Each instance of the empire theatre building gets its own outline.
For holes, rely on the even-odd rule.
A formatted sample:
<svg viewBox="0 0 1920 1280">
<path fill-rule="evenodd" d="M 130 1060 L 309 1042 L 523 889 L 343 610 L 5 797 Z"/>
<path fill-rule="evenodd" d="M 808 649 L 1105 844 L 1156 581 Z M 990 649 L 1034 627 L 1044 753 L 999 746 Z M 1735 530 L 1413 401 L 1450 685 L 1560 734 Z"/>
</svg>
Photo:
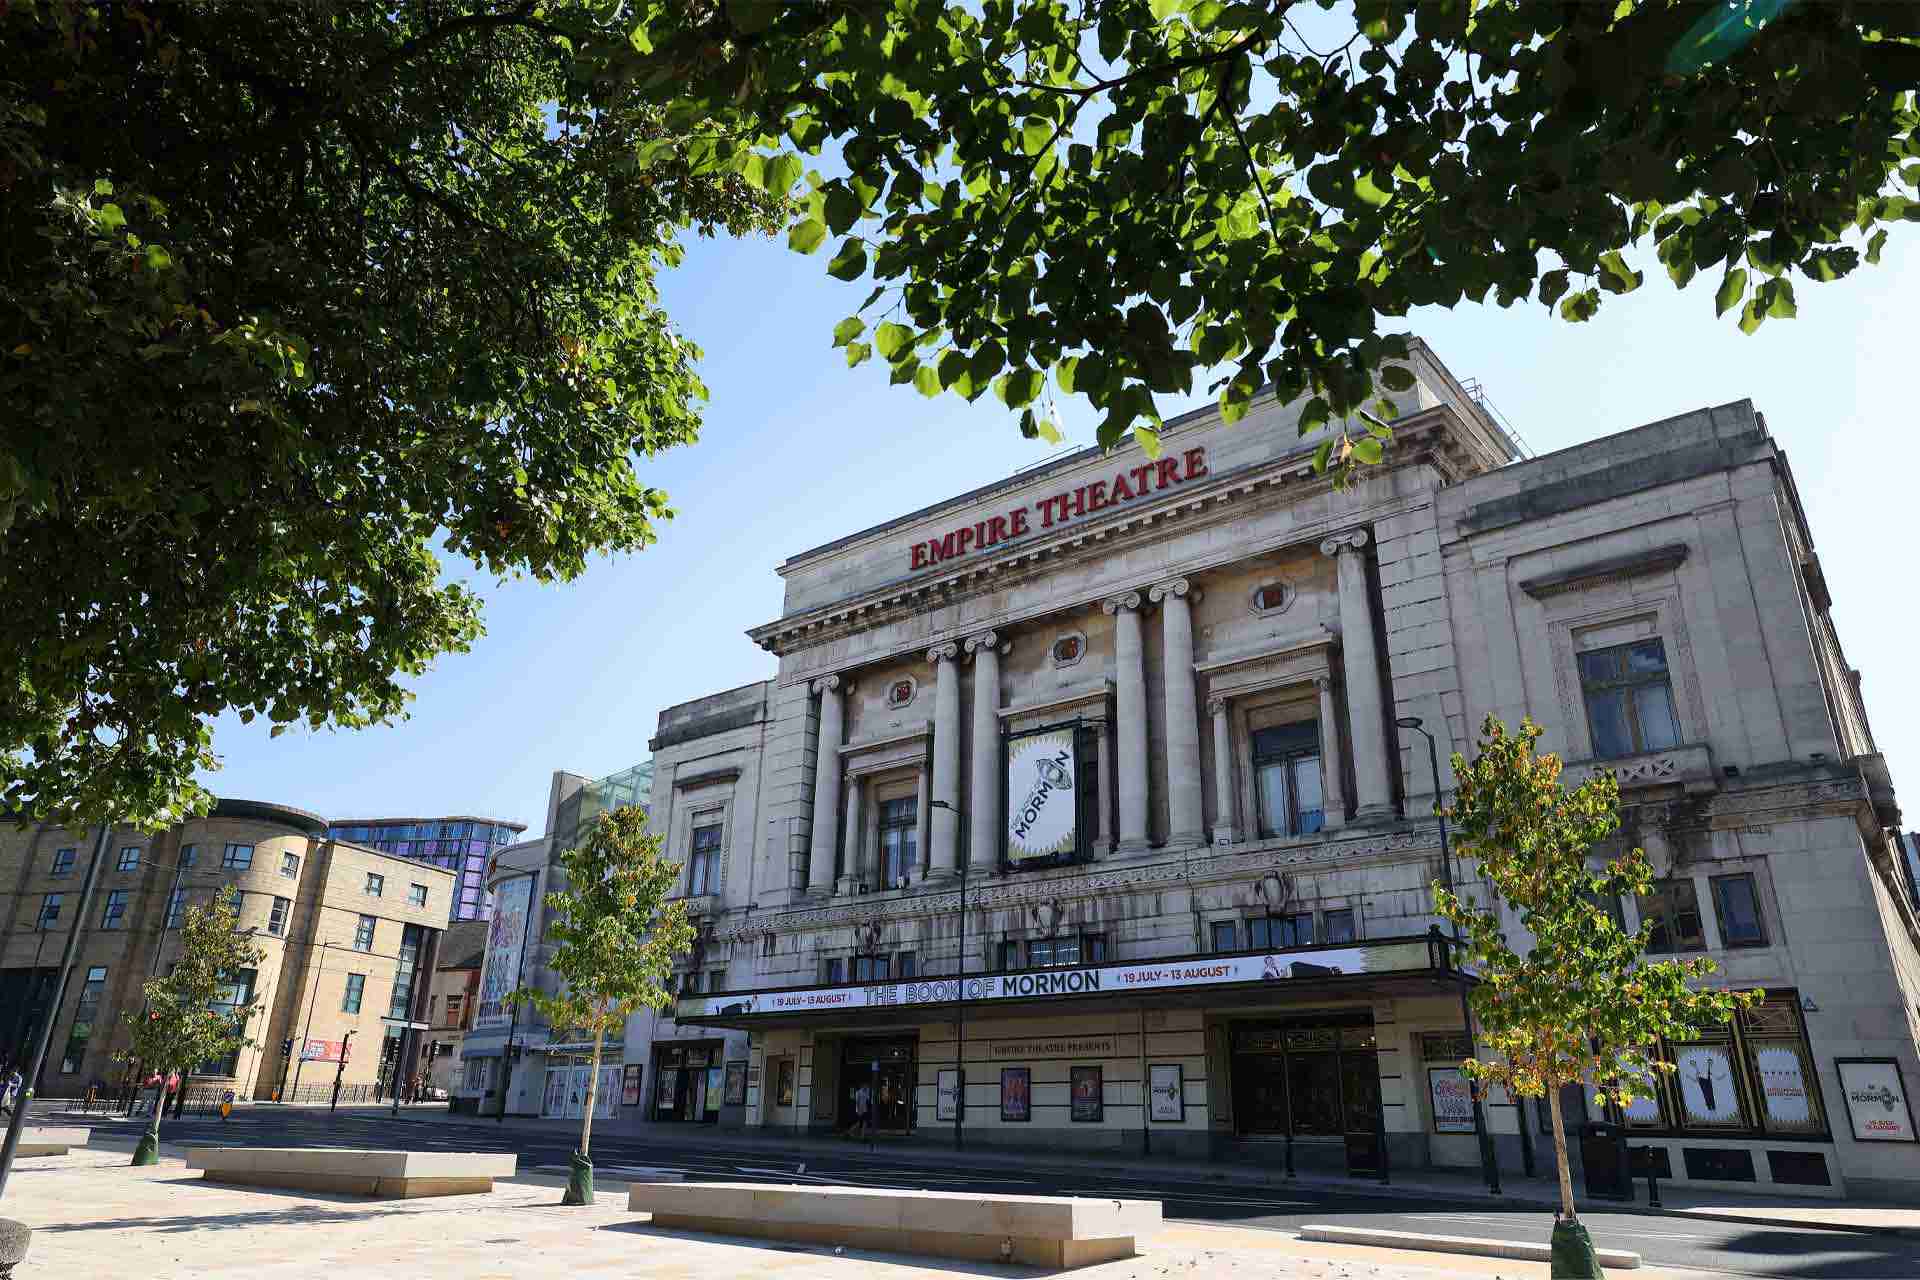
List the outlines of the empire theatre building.
<svg viewBox="0 0 1920 1280">
<path fill-rule="evenodd" d="M 706 1121 L 797 1134 L 845 1134 L 865 1085 L 881 1136 L 1375 1171 L 1450 1165 L 1550 1169 L 1545 1104 L 1490 1096 L 1484 1150 L 1458 1065 L 1477 1045 L 1462 1016 L 1463 973 L 1433 914 L 1431 885 L 1445 873 L 1434 803 L 1483 716 L 1533 717 L 1573 778 L 1610 768 L 1621 782 L 1626 839 L 1649 850 L 1659 880 L 1651 897 L 1609 904 L 1630 928 L 1650 920 L 1656 953 L 1712 953 L 1732 986 L 1765 988 L 1765 1002 L 1696 1042 L 1653 1046 L 1678 1069 L 1624 1116 L 1570 1094 L 1568 1124 L 1613 1120 L 1659 1152 L 1673 1178 L 1705 1185 L 1920 1194 L 1908 1084 L 1920 1080 L 1913 1019 L 1920 988 L 1914 885 L 1887 833 L 1899 820 L 1785 459 L 1749 402 L 1700 410 L 1530 460 L 1475 397 L 1414 341 L 1387 462 L 1341 490 L 1316 473 L 1293 407 L 1265 401 L 1234 426 L 1207 409 L 1168 424 L 1160 455 L 1085 450 L 786 560 L 784 614 L 749 634 L 780 661 L 776 678 L 667 709 L 654 739 L 653 823 L 682 872 L 700 934 L 671 1016 L 641 1015 L 625 1041 L 638 1123 L 686 1122 L 686 1080 L 700 1074 Z"/>
</svg>

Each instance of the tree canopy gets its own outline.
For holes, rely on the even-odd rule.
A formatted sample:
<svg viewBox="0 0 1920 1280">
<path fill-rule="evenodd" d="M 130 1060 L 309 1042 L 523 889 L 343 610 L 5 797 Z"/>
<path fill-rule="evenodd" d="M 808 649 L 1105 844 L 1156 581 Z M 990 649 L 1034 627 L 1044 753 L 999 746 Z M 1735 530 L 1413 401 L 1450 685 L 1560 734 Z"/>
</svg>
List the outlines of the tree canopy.
<svg viewBox="0 0 1920 1280">
<path fill-rule="evenodd" d="M 1211 370 L 1224 416 L 1238 419 L 1265 383 L 1284 401 L 1307 396 L 1302 431 L 1363 413 L 1375 390 L 1375 368 L 1403 349 L 1393 321 L 1416 306 L 1533 299 L 1576 322 L 1643 282 L 1625 254 L 1650 245 L 1676 284 L 1714 272 L 1718 310 L 1747 329 L 1796 312 L 1795 279 L 1831 281 L 1878 257 L 1891 222 L 1920 220 L 1916 87 L 1920 82 L 1920 7 L 1903 0 L 1577 0 L 818 0 L 649 0 L 628 40 L 605 57 L 684 121 L 717 125 L 693 158 L 698 171 L 736 172 L 783 192 L 814 162 L 790 244 L 826 256 L 829 275 L 879 285 L 834 335 L 854 363 L 879 354 L 897 382 L 977 398 L 991 386 L 1030 433 L 1049 434 L 1044 377 L 1103 410 L 1102 444 L 1134 430 L 1151 450 L 1157 396 L 1189 392 Z M 1331 461 L 1377 461 L 1386 427 L 1362 420 Z M 1345 31 L 1328 37 L 1318 10 L 1334 10 Z"/>
<path fill-rule="evenodd" d="M 656 109 L 582 53 L 628 38 L 616 6 L 595 1 L 127 0 L 17 0 L 0 9 L 0 477 L 0 804 L 54 821 L 166 823 L 207 802 L 193 774 L 215 764 L 208 721 L 227 709 L 276 724 L 361 726 L 401 715 L 407 678 L 479 634 L 478 597 L 448 577 L 436 548 L 491 573 L 569 579 L 594 552 L 642 548 L 670 507 L 636 470 L 637 460 L 696 436 L 697 352 L 660 309 L 654 275 L 679 258 L 681 229 L 773 230 L 783 205 L 736 174 L 694 175 Z"/>
</svg>

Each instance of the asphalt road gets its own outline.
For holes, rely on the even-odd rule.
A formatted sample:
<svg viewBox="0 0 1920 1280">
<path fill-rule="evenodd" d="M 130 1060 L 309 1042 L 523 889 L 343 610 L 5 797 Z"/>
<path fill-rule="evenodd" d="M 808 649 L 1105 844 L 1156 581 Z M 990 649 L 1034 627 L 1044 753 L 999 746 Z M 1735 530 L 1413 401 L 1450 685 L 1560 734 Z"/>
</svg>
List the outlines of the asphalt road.
<svg viewBox="0 0 1920 1280">
<path fill-rule="evenodd" d="M 596 1134 L 592 1150 L 599 1179 L 619 1183 L 626 1168 L 668 1168 L 694 1179 L 826 1183 L 959 1191 L 1158 1198 L 1168 1218 L 1282 1230 L 1323 1223 L 1545 1242 L 1551 1231 L 1550 1212 L 1483 1203 L 1462 1207 L 1448 1198 L 1379 1194 L 1370 1184 L 1266 1186 L 1152 1172 L 1146 1165 L 1136 1173 L 1047 1164 L 965 1167 L 950 1158 L 824 1146 L 801 1157 L 705 1147 L 690 1132 L 687 1144 Z M 1720 1275 L 1902 1280 L 1920 1278 L 1920 1239 L 1583 1209 L 1582 1216 L 1598 1246 L 1637 1250 L 1649 1266 L 1685 1267 Z M 166 1121 L 162 1140 L 184 1145 L 404 1147 L 412 1149 L 514 1152 L 523 1172 L 563 1173 L 578 1130 L 571 1124 L 539 1129 L 449 1122 L 434 1113 L 339 1112 L 248 1107 L 224 1122 L 215 1117 Z M 136 1128 L 121 1121 L 102 1131 L 135 1136 Z"/>
</svg>

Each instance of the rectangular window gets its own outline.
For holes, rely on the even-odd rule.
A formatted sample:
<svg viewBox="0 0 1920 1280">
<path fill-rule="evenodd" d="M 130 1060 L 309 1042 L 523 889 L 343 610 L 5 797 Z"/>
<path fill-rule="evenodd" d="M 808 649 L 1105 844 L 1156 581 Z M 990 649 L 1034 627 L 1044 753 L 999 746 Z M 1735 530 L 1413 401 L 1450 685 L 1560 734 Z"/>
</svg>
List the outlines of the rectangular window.
<svg viewBox="0 0 1920 1280">
<path fill-rule="evenodd" d="M 383 896 L 384 886 L 384 876 L 378 873 L 368 872 L 365 878 L 364 891 L 366 895 L 378 898 Z"/>
<path fill-rule="evenodd" d="M 359 915 L 353 945 L 355 950 L 369 952 L 373 949 L 377 918 L 370 915 Z"/>
<path fill-rule="evenodd" d="M 845 981 L 845 968 L 843 959 L 835 957 L 823 960 L 823 969 L 822 982 L 829 984 L 837 984 Z"/>
<path fill-rule="evenodd" d="M 176 887 L 171 891 L 167 905 L 165 921 L 165 929 L 178 929 L 183 921 L 187 890 L 183 887 Z"/>
<path fill-rule="evenodd" d="M 292 900 L 282 897 L 274 897 L 267 929 L 270 934 L 284 936 L 287 930 Z"/>
<path fill-rule="evenodd" d="M 297 878 L 300 866 L 300 859 L 292 853 L 283 853 L 281 868 L 282 876 L 288 878 Z"/>
<path fill-rule="evenodd" d="M 682 992 L 688 994 L 696 994 L 702 991 L 702 974 L 697 971 L 687 972 L 683 977 L 681 988 Z"/>
<path fill-rule="evenodd" d="M 245 870 L 250 868 L 253 858 L 254 846 L 250 844 L 231 843 L 224 845 L 221 865 L 223 870 Z"/>
<path fill-rule="evenodd" d="M 718 857 L 721 841 L 722 828 L 718 823 L 695 828 L 692 833 L 689 860 L 689 896 L 697 896 L 717 892 Z"/>
<path fill-rule="evenodd" d="M 78 998 L 68 1043 L 62 1058 L 60 1071 L 66 1075 L 80 1072 L 93 1024 L 97 1016 L 107 976 L 107 969 L 103 965 L 89 968 Z"/>
<path fill-rule="evenodd" d="M 1250 944 L 1255 949 L 1302 947 L 1313 945 L 1312 913 L 1294 913 L 1285 915 L 1258 917 L 1249 921 Z"/>
<path fill-rule="evenodd" d="M 63 893 L 52 893 L 44 895 L 37 928 L 44 930 L 50 928 L 57 922 L 60 916 L 64 897 Z"/>
<path fill-rule="evenodd" d="M 1766 946 L 1767 941 L 1754 878 L 1751 874 L 1741 873 L 1710 878 L 1710 883 L 1722 940 L 1727 947 Z"/>
<path fill-rule="evenodd" d="M 862 955 L 854 957 L 854 980 L 859 982 L 886 981 L 891 978 L 890 957 Z"/>
<path fill-rule="evenodd" d="M 1263 837 L 1309 834 L 1320 831 L 1324 826 L 1318 721 L 1308 720 L 1256 730 L 1252 736 L 1253 768 L 1260 832 Z"/>
<path fill-rule="evenodd" d="M 1321 941 L 1324 944 L 1349 943 L 1355 941 L 1355 926 L 1353 909 L 1328 910 L 1322 916 L 1323 930 Z"/>
<path fill-rule="evenodd" d="M 1028 944 L 1028 967 L 1070 967 L 1080 964 L 1082 960 L 1081 938 L 1076 937 L 1035 940 Z"/>
<path fill-rule="evenodd" d="M 394 982 L 391 993 L 388 1017 L 397 1020 L 410 1020 L 414 1017 L 413 1002 L 418 971 L 418 959 L 425 941 L 426 931 L 422 926 L 409 924 L 403 927 Z"/>
<path fill-rule="evenodd" d="M 358 973 L 351 973 L 346 976 L 346 984 L 341 1008 L 344 1013 L 357 1014 L 361 1012 L 366 979 L 366 975 Z"/>
<path fill-rule="evenodd" d="M 1083 961 L 1088 964 L 1097 964 L 1106 963 L 1108 956 L 1107 939 L 1105 934 L 1090 934 L 1083 937 Z"/>
<path fill-rule="evenodd" d="M 1210 927 L 1211 949 L 1214 953 L 1231 952 L 1237 949 L 1237 927 L 1235 921 L 1214 921 Z"/>
<path fill-rule="evenodd" d="M 242 1031 L 251 1005 L 257 971 L 250 969 L 240 971 L 224 981 L 220 992 L 213 1004 L 214 1010 L 222 1010 Z M 236 1048 L 223 1058 L 204 1061 L 195 1067 L 195 1074 L 230 1077 L 236 1074 L 240 1050 Z"/>
<path fill-rule="evenodd" d="M 709 972 L 707 976 L 707 988 L 708 993 L 726 990 L 727 970 L 723 969 L 717 969 Z"/>
<path fill-rule="evenodd" d="M 913 952 L 901 952 L 895 956 L 895 969 L 897 977 L 903 980 L 917 977 L 917 955 Z"/>
<path fill-rule="evenodd" d="M 408 898 L 409 904 L 415 907 L 424 908 L 427 904 L 427 897 L 428 893 L 427 886 L 420 884 L 410 884 Z"/>
<path fill-rule="evenodd" d="M 179 859 L 179 865 L 184 868 L 191 868 L 197 865 L 198 851 L 198 844 L 187 844 L 181 847 Z"/>
<path fill-rule="evenodd" d="M 464 1003 L 464 994 L 458 993 L 448 994 L 446 1001 L 446 1025 L 456 1027 L 461 1026 Z"/>
<path fill-rule="evenodd" d="M 918 798 L 908 797 L 884 801 L 879 805 L 881 880 L 883 888 L 898 888 L 906 885 L 917 863 Z"/>
<path fill-rule="evenodd" d="M 52 876 L 65 876 L 71 874 L 75 863 L 77 849 L 69 847 L 56 850 L 50 872 Z"/>
<path fill-rule="evenodd" d="M 1583 652 L 1577 656 L 1595 758 L 1613 758 L 1674 747 L 1681 740 L 1663 641 L 1652 639 Z"/>
<path fill-rule="evenodd" d="M 104 906 L 100 927 L 104 930 L 116 930 L 122 927 L 127 906 L 128 894 L 127 890 L 115 890 L 108 893 Z"/>
<path fill-rule="evenodd" d="M 1705 943 L 1694 884 L 1690 879 L 1654 880 L 1651 893 L 1639 900 L 1642 922 L 1651 925 L 1647 953 L 1672 953 L 1680 951 L 1704 949 Z"/>
<path fill-rule="evenodd" d="M 139 869 L 143 849 L 137 846 L 123 846 L 118 852 L 118 859 L 117 868 L 121 873 L 133 872 Z"/>
</svg>

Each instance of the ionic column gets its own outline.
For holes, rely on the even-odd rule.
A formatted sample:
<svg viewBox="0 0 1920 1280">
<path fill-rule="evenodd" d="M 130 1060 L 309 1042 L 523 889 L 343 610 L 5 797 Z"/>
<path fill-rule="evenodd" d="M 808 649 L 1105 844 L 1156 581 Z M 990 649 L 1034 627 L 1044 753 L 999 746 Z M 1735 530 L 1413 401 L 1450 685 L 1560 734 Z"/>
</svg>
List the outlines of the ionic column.
<svg viewBox="0 0 1920 1280">
<path fill-rule="evenodd" d="M 808 889 L 818 896 L 827 896 L 833 888 L 838 816 L 837 805 L 841 779 L 840 748 L 843 744 L 844 706 L 844 682 L 840 676 L 832 675 L 814 681 L 812 688 L 821 698 L 817 738 Z"/>
<path fill-rule="evenodd" d="M 1096 852 L 1103 856 L 1112 849 L 1114 837 L 1110 812 L 1114 791 L 1114 737 L 1112 715 L 1103 714 L 1099 727 L 1100 741 L 1098 752 L 1098 804 Z"/>
<path fill-rule="evenodd" d="M 1318 694 L 1321 743 L 1324 827 L 1329 830 L 1343 825 L 1345 820 L 1344 773 L 1336 706 L 1333 695 L 1333 682 L 1330 676 L 1320 676 L 1314 681 Z"/>
<path fill-rule="evenodd" d="M 1184 577 L 1151 587 L 1149 597 L 1162 605 L 1164 656 L 1163 688 L 1166 735 L 1166 761 L 1169 815 L 1169 843 L 1178 846 L 1205 843 L 1195 678 L 1193 668 L 1193 641 L 1189 595 L 1198 596 Z"/>
<path fill-rule="evenodd" d="M 1211 717 L 1214 763 L 1214 799 L 1216 818 L 1213 830 L 1213 844 L 1230 845 L 1236 842 L 1233 802 L 1231 745 L 1227 700 L 1223 697 L 1212 697 L 1207 705 Z"/>
<path fill-rule="evenodd" d="M 1367 588 L 1363 549 L 1370 537 L 1365 529 L 1357 529 L 1325 539 L 1320 546 L 1323 553 L 1336 558 L 1342 641 L 1343 670 L 1350 725 L 1352 758 L 1356 787 L 1356 820 L 1390 815 L 1392 810 L 1383 719 L 1383 702 L 1373 616 Z"/>
<path fill-rule="evenodd" d="M 931 842 L 929 826 L 929 817 L 932 811 L 928 803 L 931 798 L 930 783 L 930 768 L 928 762 L 923 758 L 918 766 L 916 789 L 917 822 L 916 837 L 917 862 L 916 881 L 925 882 L 931 869 Z"/>
<path fill-rule="evenodd" d="M 842 895 L 856 894 L 861 883 L 869 880 L 867 869 L 863 864 L 863 837 L 861 803 L 862 788 L 859 777 L 848 777 L 845 781 L 843 857 L 836 890 Z"/>
<path fill-rule="evenodd" d="M 960 796 L 960 702 L 957 665 L 958 646 L 950 642 L 932 647 L 926 657 L 935 667 L 936 688 L 932 778 L 932 799 L 952 807 L 931 809 L 930 822 L 933 873 L 937 875 L 958 874 L 959 863 L 957 810 Z"/>
<path fill-rule="evenodd" d="M 1116 619 L 1116 707 L 1118 744 L 1116 766 L 1119 851 L 1123 853 L 1144 851 L 1148 846 L 1148 734 L 1139 592 L 1131 592 L 1102 601 L 1104 610 Z"/>
<path fill-rule="evenodd" d="M 966 639 L 965 646 L 975 662 L 973 697 L 971 781 L 970 797 L 969 864 L 972 874 L 991 874 L 998 870 L 1002 775 L 999 748 L 1000 665 L 999 637 L 990 631 Z"/>
</svg>

